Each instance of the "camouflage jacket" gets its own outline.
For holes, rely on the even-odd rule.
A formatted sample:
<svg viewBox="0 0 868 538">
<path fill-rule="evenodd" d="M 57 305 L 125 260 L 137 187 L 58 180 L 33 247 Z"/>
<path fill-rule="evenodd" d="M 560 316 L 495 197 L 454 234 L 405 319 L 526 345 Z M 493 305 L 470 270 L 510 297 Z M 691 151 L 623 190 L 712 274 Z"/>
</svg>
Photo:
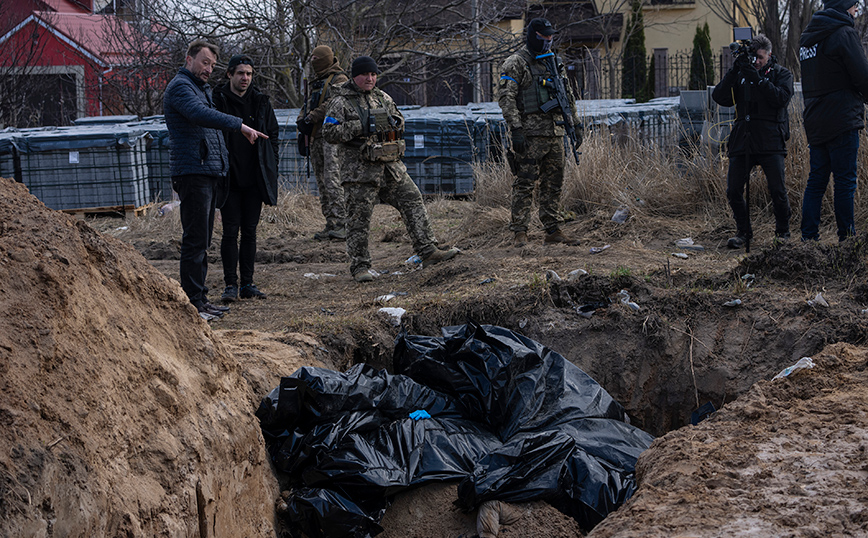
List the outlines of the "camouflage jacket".
<svg viewBox="0 0 868 538">
<path fill-rule="evenodd" d="M 404 130 L 404 119 L 391 97 L 377 87 L 369 92 L 362 91 L 352 79 L 345 83 L 333 88 L 333 96 L 327 103 L 326 117 L 321 130 L 322 136 L 328 143 L 339 144 L 339 154 L 340 168 L 344 182 L 374 183 L 378 184 L 383 180 L 385 169 L 394 168 L 397 173 L 404 173 L 406 169 L 400 160 L 388 163 L 374 163 L 363 160 L 359 149 L 364 139 L 364 131 L 358 108 L 367 109 L 384 108 L 394 121 L 398 130 Z"/>
<path fill-rule="evenodd" d="M 315 138 L 319 136 L 318 130 L 326 115 L 328 100 L 333 94 L 333 89 L 348 80 L 347 75 L 336 62 L 324 72 L 318 75 L 311 85 L 312 92 L 301 111 L 297 121 L 306 119 L 315 126 L 312 135 Z"/>
<path fill-rule="evenodd" d="M 501 67 L 501 77 L 498 87 L 498 101 L 507 124 L 510 129 L 522 128 L 527 136 L 564 136 L 564 128 L 556 123 L 563 120 L 561 109 L 556 108 L 547 113 L 540 110 L 527 112 L 523 102 L 527 95 L 537 95 L 538 77 L 535 77 L 532 71 L 547 72 L 543 63 L 535 60 L 526 45 L 521 51 L 508 57 Z M 560 78 L 564 81 L 568 99 L 572 103 L 571 112 L 574 126 L 579 123 L 575 99 L 567 79 L 564 67 L 559 58 L 557 62 Z M 542 100 L 547 100 L 548 93 L 548 89 L 541 89 Z"/>
</svg>

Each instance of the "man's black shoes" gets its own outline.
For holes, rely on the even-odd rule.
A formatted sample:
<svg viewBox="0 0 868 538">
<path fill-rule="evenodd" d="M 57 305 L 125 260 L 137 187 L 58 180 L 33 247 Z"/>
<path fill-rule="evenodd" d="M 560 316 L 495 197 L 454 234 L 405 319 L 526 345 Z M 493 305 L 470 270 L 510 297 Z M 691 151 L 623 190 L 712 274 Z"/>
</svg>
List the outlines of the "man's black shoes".
<svg viewBox="0 0 868 538">
<path fill-rule="evenodd" d="M 727 247 L 731 249 L 740 249 L 745 247 L 746 242 L 746 238 L 742 236 L 736 236 L 729 239 L 727 243 Z"/>
<path fill-rule="evenodd" d="M 267 296 L 257 288 L 255 284 L 249 284 L 241 287 L 239 294 L 240 298 L 245 299 L 253 298 L 260 299 L 265 299 Z"/>
<path fill-rule="evenodd" d="M 207 321 L 211 321 L 222 318 L 225 313 L 229 311 L 229 307 L 214 305 L 208 302 L 205 302 L 196 306 L 197 310 L 201 318 Z"/>
<path fill-rule="evenodd" d="M 238 287 L 234 285 L 227 285 L 221 297 L 222 302 L 227 303 L 235 302 L 238 298 Z"/>
</svg>

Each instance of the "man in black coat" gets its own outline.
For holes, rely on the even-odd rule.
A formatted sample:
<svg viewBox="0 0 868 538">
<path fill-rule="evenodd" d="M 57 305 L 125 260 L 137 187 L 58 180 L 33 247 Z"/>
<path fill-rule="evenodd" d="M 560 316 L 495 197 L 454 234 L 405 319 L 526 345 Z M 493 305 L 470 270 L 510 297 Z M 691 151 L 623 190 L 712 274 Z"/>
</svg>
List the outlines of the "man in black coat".
<svg viewBox="0 0 868 538">
<path fill-rule="evenodd" d="M 743 51 L 713 91 L 712 98 L 721 106 L 736 106 L 736 116 L 728 141 L 729 169 L 727 179 L 727 198 L 732 209 L 737 229 L 736 235 L 728 240 L 728 248 L 743 248 L 753 237 L 748 203 L 743 196 L 753 166 L 759 165 L 765 174 L 774 209 L 776 238 L 786 240 L 790 237 L 789 224 L 791 213 L 785 182 L 784 162 L 787 151 L 786 142 L 789 137 L 788 104 L 793 95 L 793 77 L 790 71 L 776 63 L 770 40 L 760 33 L 751 40 L 748 51 Z"/>
<path fill-rule="evenodd" d="M 829 0 L 824 3 L 824 9 L 815 13 L 800 39 L 800 60 L 804 101 L 804 125 L 810 149 L 810 171 L 803 199 L 801 228 L 802 240 L 818 240 L 822 200 L 830 178 L 830 174 L 834 174 L 834 208 L 839 242 L 855 234 L 854 209 L 859 132 L 864 126 L 864 104 L 868 98 L 868 64 L 860 42 L 859 34 L 854 27 L 854 19 L 859 10 L 856 0 Z"/>
<path fill-rule="evenodd" d="M 179 194 L 181 223 L 183 229 L 180 266 L 180 280 L 182 288 L 203 319 L 210 321 L 221 317 L 228 308 L 211 304 L 207 297 L 206 279 L 208 262 L 207 249 L 211 241 L 215 213 L 217 188 L 228 172 L 229 161 L 222 132 L 239 132 L 249 144 L 254 144 L 258 138 L 268 138 L 265 134 L 243 124 L 241 119 L 218 111 L 214 108 L 211 89 L 207 82 L 216 64 L 219 51 L 217 46 L 204 40 L 195 40 L 188 46 L 184 65 L 168 85 L 164 94 L 164 114 L 170 138 L 170 170 L 173 188 Z"/>
<path fill-rule="evenodd" d="M 222 295 L 223 302 L 232 302 L 239 298 L 256 298 L 263 299 L 267 296 L 257 288 L 253 281 L 257 228 L 263 204 L 276 205 L 279 150 L 279 129 L 277 120 L 268 96 L 260 92 L 252 83 L 254 70 L 252 58 L 245 55 L 236 55 L 230 59 L 226 75 L 229 80 L 216 88 L 214 94 L 215 106 L 222 112 L 241 118 L 245 124 L 268 135 L 268 141 L 250 145 L 244 137 L 233 132 L 225 133 L 226 145 L 229 151 L 229 172 L 228 191 L 218 194 L 218 205 L 221 209 L 223 232 L 221 244 L 221 255 L 224 271 L 225 290 Z M 240 264 L 240 286 L 236 269 Z M 238 239 L 240 230 L 240 248 Z"/>
</svg>

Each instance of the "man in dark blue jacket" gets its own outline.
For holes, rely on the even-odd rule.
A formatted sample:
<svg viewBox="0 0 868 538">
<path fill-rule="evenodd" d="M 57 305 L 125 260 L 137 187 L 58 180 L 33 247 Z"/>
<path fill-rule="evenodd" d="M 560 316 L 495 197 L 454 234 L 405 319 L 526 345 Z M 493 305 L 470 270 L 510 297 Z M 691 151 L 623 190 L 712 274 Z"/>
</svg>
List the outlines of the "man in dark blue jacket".
<svg viewBox="0 0 868 538">
<path fill-rule="evenodd" d="M 202 318 L 209 321 L 223 316 L 229 308 L 211 304 L 207 298 L 206 278 L 207 272 L 207 250 L 212 237 L 218 181 L 225 180 L 228 171 L 229 159 L 221 130 L 240 131 L 252 145 L 260 137 L 268 139 L 266 135 L 243 124 L 241 118 L 219 112 L 214 107 L 208 80 L 216 63 L 219 52 L 217 46 L 202 40 L 195 40 L 188 46 L 184 66 L 167 86 L 164 96 L 164 114 L 170 137 L 170 169 L 173 187 L 180 197 L 180 214 L 183 231 L 181 248 L 180 277 L 182 287 Z"/>
<path fill-rule="evenodd" d="M 804 125 L 810 149 L 810 171 L 803 199 L 801 228 L 802 240 L 818 240 L 822 200 L 829 182 L 830 174 L 834 174 L 834 208 L 839 242 L 855 234 L 854 209 L 854 196 L 856 188 L 856 163 L 859 144 L 859 132 L 864 126 L 864 104 L 868 98 L 868 64 L 853 22 L 859 9 L 856 0 L 829 0 L 824 3 L 824 9 L 815 13 L 800 39 L 800 60 L 804 101 Z"/>
<path fill-rule="evenodd" d="M 228 81 L 215 89 L 214 94 L 215 105 L 219 111 L 242 118 L 244 123 L 267 134 L 269 143 L 258 143 L 251 146 L 242 134 L 237 132 L 225 133 L 230 163 L 229 170 L 228 193 L 222 188 L 218 193 L 218 205 L 221 209 L 223 232 L 220 248 L 226 286 L 221 298 L 224 303 L 234 302 L 238 297 L 263 299 L 267 296 L 257 288 L 253 281 L 257 230 L 263 204 L 277 205 L 279 143 L 279 126 L 268 96 L 257 89 L 252 83 L 254 70 L 252 58 L 245 55 L 235 55 L 229 61 L 227 72 Z M 240 267 L 240 290 L 238 277 Z"/>
<path fill-rule="evenodd" d="M 772 52 L 772 44 L 766 36 L 759 34 L 752 39 L 747 51 L 743 51 L 712 93 L 713 100 L 722 106 L 736 106 L 736 116 L 728 142 L 729 169 L 727 179 L 727 197 L 733 213 L 738 233 L 727 242 L 728 248 L 743 248 L 752 239 L 752 231 L 748 203 L 743 195 L 753 166 L 760 165 L 765 175 L 775 211 L 775 238 L 786 240 L 790 237 L 789 224 L 791 213 L 785 182 L 784 162 L 787 151 L 786 142 L 789 137 L 788 104 L 793 95 L 793 75 L 789 70 L 777 64 Z"/>
</svg>

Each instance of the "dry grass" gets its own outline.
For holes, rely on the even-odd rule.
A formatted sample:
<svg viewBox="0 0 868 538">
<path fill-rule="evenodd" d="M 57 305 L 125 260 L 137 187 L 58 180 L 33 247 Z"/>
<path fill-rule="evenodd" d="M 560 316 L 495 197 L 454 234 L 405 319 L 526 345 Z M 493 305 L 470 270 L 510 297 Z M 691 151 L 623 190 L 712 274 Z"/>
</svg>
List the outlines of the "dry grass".
<svg viewBox="0 0 868 538">
<path fill-rule="evenodd" d="M 578 214 L 606 218 L 620 207 L 629 208 L 633 224 L 646 224 L 654 230 L 653 222 L 672 218 L 702 223 L 706 231 L 733 228 L 732 218 L 725 195 L 728 160 L 711 146 L 691 147 L 665 153 L 655 146 L 641 143 L 634 135 L 597 130 L 585 139 L 579 166 L 567 158 L 562 201 L 564 208 Z M 443 244 L 460 243 L 468 248 L 501 245 L 512 238 L 508 231 L 512 176 L 504 159 L 474 164 L 476 188 L 472 204 L 459 206 L 441 198 L 428 199 L 428 206 L 437 236 Z M 318 198 L 303 190 L 281 192 L 276 207 L 264 207 L 259 230 L 262 237 L 292 237 L 312 234 L 324 225 Z M 802 198 L 809 170 L 809 150 L 799 114 L 791 112 L 789 151 L 786 161 L 786 178 L 793 214 L 790 228 L 798 235 Z M 178 238 L 182 234 L 178 212 L 172 211 L 162 216 L 155 210 L 144 217 L 127 221 L 130 235 L 151 237 L 155 240 Z M 771 202 L 761 169 L 755 168 L 752 175 L 750 198 L 753 222 L 759 235 L 774 224 Z M 378 211 L 372 224 L 372 235 L 395 239 L 406 233 L 397 210 Z M 824 224 L 820 234 L 825 238 L 835 238 L 831 186 L 823 203 Z M 858 158 L 859 182 L 864 181 L 868 172 L 868 137 L 863 130 Z M 856 190 L 856 228 L 868 218 L 868 199 Z M 540 227 L 535 215 L 532 227 Z"/>
<path fill-rule="evenodd" d="M 582 214 L 603 212 L 610 215 L 620 207 L 628 208 L 634 220 L 666 218 L 690 218 L 708 222 L 710 227 L 734 227 L 725 194 L 728 158 L 711 145 L 689 147 L 665 153 L 656 146 L 641 143 L 635 136 L 597 131 L 587 137 L 582 147 L 581 163 L 577 166 L 571 159 L 567 159 L 562 200 L 564 208 Z M 512 176 L 505 161 L 483 163 L 476 166 L 476 202 L 489 212 L 477 213 L 468 216 L 466 227 L 487 228 L 478 221 L 485 214 L 507 227 Z M 786 180 L 793 213 L 790 229 L 798 233 L 803 195 L 810 167 L 808 146 L 800 114 L 791 111 L 790 129 L 791 133 L 785 165 Z M 773 227 L 774 220 L 771 201 L 762 170 L 757 166 L 752 172 L 750 202 L 755 228 Z M 831 184 L 823 203 L 824 227 L 820 230 L 824 238 L 835 237 Z M 864 181 L 868 172 L 868 135 L 862 131 L 858 162 L 859 183 Z M 868 199 L 856 190 L 856 225 L 868 219 Z M 495 213 L 495 209 L 503 209 L 507 214 Z"/>
</svg>

